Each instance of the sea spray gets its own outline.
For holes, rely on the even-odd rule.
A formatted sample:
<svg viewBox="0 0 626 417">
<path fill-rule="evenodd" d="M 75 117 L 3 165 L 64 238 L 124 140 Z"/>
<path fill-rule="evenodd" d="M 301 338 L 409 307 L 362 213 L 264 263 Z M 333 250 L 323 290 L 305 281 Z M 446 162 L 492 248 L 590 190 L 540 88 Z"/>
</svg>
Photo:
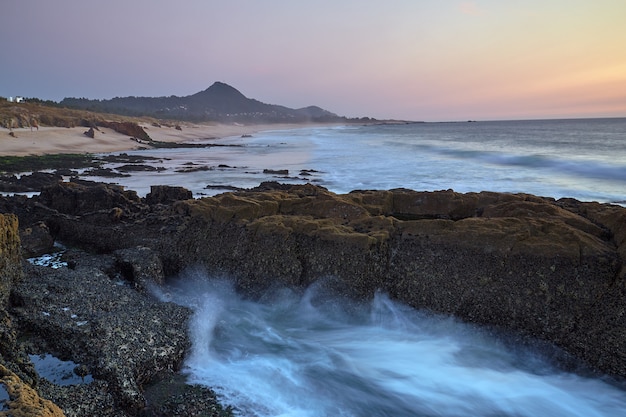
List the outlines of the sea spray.
<svg viewBox="0 0 626 417">
<path fill-rule="evenodd" d="M 525 348 L 509 349 L 502 339 L 491 335 L 487 330 L 462 323 L 452 318 L 415 310 L 380 293 L 367 303 L 335 297 L 315 285 L 302 293 L 285 289 L 269 292 L 258 302 L 240 297 L 226 279 L 211 280 L 199 270 L 172 288 L 169 299 L 192 307 L 196 312 L 190 328 L 193 348 L 184 366 L 190 383 L 204 384 L 216 390 L 224 403 L 234 406 L 242 416 L 531 416 L 543 415 L 592 417 L 620 415 L 626 408 L 626 392 L 604 381 L 561 371 L 538 353 Z"/>
</svg>

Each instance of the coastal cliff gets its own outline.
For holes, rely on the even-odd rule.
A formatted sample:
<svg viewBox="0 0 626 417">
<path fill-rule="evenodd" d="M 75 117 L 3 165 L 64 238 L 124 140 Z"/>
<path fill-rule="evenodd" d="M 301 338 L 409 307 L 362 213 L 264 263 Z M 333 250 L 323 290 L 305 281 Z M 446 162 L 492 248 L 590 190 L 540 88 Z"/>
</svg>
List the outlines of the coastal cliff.
<svg viewBox="0 0 626 417">
<path fill-rule="evenodd" d="M 310 184 L 295 186 L 266 183 L 255 189 L 193 200 L 181 187 L 154 187 L 145 199 L 118 186 L 73 181 L 46 187 L 37 198 L 4 200 L 4 209 L 18 214 L 22 228 L 43 221 L 53 239 L 94 254 L 82 258 L 106 258 L 109 266 L 99 270 L 116 273 L 132 285 L 137 295 L 190 267 L 201 267 L 212 274 L 227 275 L 235 281 L 238 290 L 251 297 L 259 297 L 269 288 L 284 286 L 303 289 L 316 282 L 344 295 L 368 299 L 379 290 L 416 308 L 452 315 L 469 322 L 486 325 L 530 339 L 551 343 L 593 369 L 619 377 L 626 377 L 626 327 L 622 321 L 626 311 L 626 208 L 614 205 L 544 198 L 526 194 L 426 192 L 401 189 L 382 191 L 356 191 L 340 195 Z M 149 370 L 150 355 L 120 374 L 103 365 L 99 368 L 105 377 L 108 369 L 117 379 L 118 398 L 138 406 L 142 405 L 141 382 L 153 379 L 156 373 Z M 27 306 L 42 306 L 45 298 L 23 285 L 17 291 L 22 303 L 12 308 L 29 329 L 45 329 L 49 333 L 64 326 L 62 322 L 39 323 Z M 179 349 L 158 367 L 175 368 L 184 350 Z M 93 334 L 74 329 L 68 337 L 74 344 Z M 79 266 L 70 272 L 55 272 L 80 283 Z M 102 343 L 87 355 L 103 355 L 113 351 Z M 108 334 L 116 327 L 97 321 L 98 334 Z M 145 308 L 129 311 L 143 324 Z M 55 288 L 70 303 L 72 290 Z M 165 323 L 172 312 L 163 311 L 160 321 Z M 91 273 L 93 286 L 104 280 Z M 177 334 L 178 346 L 185 346 L 185 338 Z M 175 310 L 183 322 L 189 313 Z M 131 376 L 133 372 L 142 376 L 139 382 Z M 147 326 L 144 333 L 157 337 Z"/>
</svg>

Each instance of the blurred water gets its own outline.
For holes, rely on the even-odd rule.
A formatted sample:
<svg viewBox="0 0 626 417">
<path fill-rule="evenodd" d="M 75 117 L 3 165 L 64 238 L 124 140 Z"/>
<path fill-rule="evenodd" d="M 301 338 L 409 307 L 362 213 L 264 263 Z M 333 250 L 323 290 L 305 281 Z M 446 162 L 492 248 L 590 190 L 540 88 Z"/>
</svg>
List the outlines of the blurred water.
<svg viewBox="0 0 626 417">
<path fill-rule="evenodd" d="M 191 189 L 196 197 L 216 194 L 227 190 L 204 187 L 221 185 L 250 188 L 269 180 L 295 184 L 310 182 L 321 185 L 335 192 L 344 193 L 357 189 L 379 189 L 408 188 L 420 191 L 451 189 L 460 192 L 484 191 L 521 192 L 556 198 L 570 197 L 585 201 L 626 203 L 626 119 L 582 119 L 564 120 L 455 123 L 419 123 L 413 124 L 308 128 L 292 130 L 262 132 L 251 138 L 224 138 L 219 143 L 238 145 L 240 147 L 215 147 L 204 149 L 165 149 L 129 152 L 161 158 L 160 162 L 153 164 L 165 168 L 162 172 L 133 173 L 131 178 L 113 180 L 144 195 L 152 184 L 181 185 Z M 211 170 L 187 173 L 175 171 L 189 167 L 190 162 Z M 266 174 L 264 170 L 285 170 L 289 171 L 288 175 Z"/>
<path fill-rule="evenodd" d="M 339 129 L 329 132 L 320 132 L 316 137 L 315 167 L 327 173 L 324 177 L 325 185 L 337 192 L 348 192 L 356 188 L 369 189 L 406 188 L 429 191 L 450 188 L 460 192 L 482 191 L 521 192 L 557 198 L 572 197 L 585 201 L 626 202 L 626 119 L 587 119 L 583 120 L 567 120 L 423 124 L 370 126 Z"/>
<path fill-rule="evenodd" d="M 191 271 L 162 298 L 190 306 L 196 311 L 190 328 L 193 346 L 184 366 L 190 382 L 207 385 L 216 390 L 224 403 L 234 406 L 239 415 L 252 416 L 513 416 L 568 416 L 591 417 L 624 415 L 626 408 L 626 392 L 601 379 L 595 379 L 560 371 L 539 353 L 530 349 L 512 346 L 483 329 L 458 322 L 454 319 L 418 311 L 392 301 L 383 294 L 377 294 L 371 302 L 361 303 L 334 297 L 313 286 L 302 295 L 284 289 L 269 293 L 259 302 L 246 300 L 237 295 L 227 281 L 210 279 L 202 271 Z"/>
</svg>

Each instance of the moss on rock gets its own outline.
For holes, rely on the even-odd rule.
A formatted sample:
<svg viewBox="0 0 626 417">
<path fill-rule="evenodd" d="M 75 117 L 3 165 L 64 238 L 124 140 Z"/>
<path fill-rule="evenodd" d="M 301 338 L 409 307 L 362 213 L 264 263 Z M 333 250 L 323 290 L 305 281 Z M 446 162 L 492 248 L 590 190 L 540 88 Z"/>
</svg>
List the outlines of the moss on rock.
<svg viewBox="0 0 626 417">
<path fill-rule="evenodd" d="M 7 410 L 0 411 L 0 417 L 60 417 L 65 415 L 60 408 L 50 401 L 42 398 L 38 394 L 35 390 L 23 382 L 17 375 L 0 364 L 0 382 L 4 387 L 10 399 L 6 403 Z"/>
</svg>

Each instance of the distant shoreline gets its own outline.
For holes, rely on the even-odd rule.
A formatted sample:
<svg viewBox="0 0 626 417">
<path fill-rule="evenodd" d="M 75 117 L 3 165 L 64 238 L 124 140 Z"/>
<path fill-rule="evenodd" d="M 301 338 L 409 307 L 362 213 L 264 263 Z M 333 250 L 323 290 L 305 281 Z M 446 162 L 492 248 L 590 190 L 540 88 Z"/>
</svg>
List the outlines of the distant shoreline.
<svg viewBox="0 0 626 417">
<path fill-rule="evenodd" d="M 137 150 L 151 148 L 149 144 L 135 139 L 107 128 L 98 127 L 92 139 L 84 133 L 90 129 L 83 127 L 52 127 L 42 126 L 37 129 L 23 128 L 16 128 L 12 129 L 0 128 L 0 155 L 7 156 L 38 156 L 50 154 L 71 154 L 102 153 Z M 139 123 L 154 142 L 183 143 L 191 143 L 202 140 L 221 139 L 228 137 L 250 135 L 263 131 L 274 130 L 286 130 L 319 126 L 334 126 L 343 125 L 338 123 L 258 124 L 245 125 L 241 124 L 194 124 L 186 123 L 180 125 L 180 130 L 174 127 L 156 126 L 145 123 Z"/>
</svg>

